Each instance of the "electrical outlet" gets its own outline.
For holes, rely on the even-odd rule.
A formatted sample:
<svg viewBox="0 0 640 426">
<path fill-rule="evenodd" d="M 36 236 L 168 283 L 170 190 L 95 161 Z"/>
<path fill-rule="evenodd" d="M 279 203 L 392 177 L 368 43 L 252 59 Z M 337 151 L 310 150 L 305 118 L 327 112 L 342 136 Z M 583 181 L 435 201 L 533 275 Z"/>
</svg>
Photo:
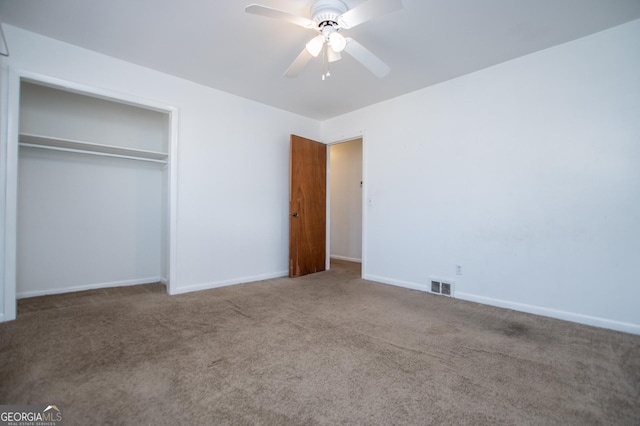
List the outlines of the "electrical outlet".
<svg viewBox="0 0 640 426">
<path fill-rule="evenodd" d="M 456 276 L 457 275 L 462 275 L 462 265 L 455 265 Z"/>
</svg>

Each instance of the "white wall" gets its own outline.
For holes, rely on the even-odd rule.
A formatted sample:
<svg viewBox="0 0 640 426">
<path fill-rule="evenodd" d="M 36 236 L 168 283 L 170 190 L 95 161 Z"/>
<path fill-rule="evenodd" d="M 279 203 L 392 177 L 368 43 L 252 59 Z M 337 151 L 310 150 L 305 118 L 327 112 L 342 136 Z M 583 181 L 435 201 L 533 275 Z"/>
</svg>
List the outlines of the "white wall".
<svg viewBox="0 0 640 426">
<path fill-rule="evenodd" d="M 362 190 L 361 186 L 362 178 L 362 138 L 350 141 L 336 144 L 330 146 L 330 255 L 334 258 L 360 262 L 362 254 Z"/>
<path fill-rule="evenodd" d="M 6 25 L 5 31 L 12 55 L 3 62 L 3 66 L 65 80 L 175 107 L 179 113 L 178 143 L 175 270 L 171 272 L 176 278 L 172 284 L 176 293 L 287 274 L 289 133 L 319 139 L 321 126 L 317 121 L 280 110 L 151 70 L 63 43 Z M 2 150 L 6 149 L 8 141 L 3 133 Z"/>
<path fill-rule="evenodd" d="M 455 297 L 592 324 L 640 334 L 640 126 L 640 19 L 625 25 L 521 58 L 323 122 L 323 140 L 336 140 L 363 130 L 365 137 L 365 189 L 373 204 L 367 207 L 365 278 L 425 290 L 430 276 L 455 279 Z M 455 264 L 463 265 L 462 275 L 455 275 Z"/>
<path fill-rule="evenodd" d="M 29 83 L 22 83 L 20 91 L 20 132 L 69 139 L 97 144 L 114 145 L 142 150 L 161 152 L 168 152 L 168 114 L 133 106 Z"/>
<path fill-rule="evenodd" d="M 29 148 L 20 148 L 19 174 L 17 262 L 17 297 L 25 297 L 99 287 L 156 282 L 162 280 L 162 229 L 161 214 L 164 165 L 155 163 Z"/>
</svg>

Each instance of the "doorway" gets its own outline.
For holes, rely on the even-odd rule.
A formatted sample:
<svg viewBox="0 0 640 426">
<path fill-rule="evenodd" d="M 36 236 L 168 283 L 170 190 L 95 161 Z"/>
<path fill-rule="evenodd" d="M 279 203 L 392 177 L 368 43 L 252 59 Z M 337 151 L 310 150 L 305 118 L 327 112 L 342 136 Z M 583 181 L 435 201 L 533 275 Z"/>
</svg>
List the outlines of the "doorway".
<svg viewBox="0 0 640 426">
<path fill-rule="evenodd" d="M 329 168 L 329 214 L 328 245 L 330 268 L 337 267 L 353 269 L 359 268 L 359 276 L 362 276 L 363 246 L 363 193 L 364 189 L 363 178 L 363 138 L 357 138 L 329 145 Z"/>
</svg>

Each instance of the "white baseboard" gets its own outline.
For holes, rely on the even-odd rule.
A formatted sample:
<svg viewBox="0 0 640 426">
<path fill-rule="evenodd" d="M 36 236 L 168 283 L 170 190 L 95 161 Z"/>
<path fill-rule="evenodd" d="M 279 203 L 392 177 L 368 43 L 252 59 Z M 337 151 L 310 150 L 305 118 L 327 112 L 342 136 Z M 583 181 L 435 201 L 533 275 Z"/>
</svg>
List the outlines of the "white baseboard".
<svg viewBox="0 0 640 426">
<path fill-rule="evenodd" d="M 458 299 L 519 311 L 558 319 L 572 322 L 624 332 L 633 334 L 640 335 L 640 325 L 612 320 L 604 318 L 563 311 L 515 302 L 461 292 L 455 292 L 454 297 Z M 372 275 L 365 275 L 363 279 L 415 290 L 430 292 L 430 288 L 426 285 L 403 281 Z"/>
<path fill-rule="evenodd" d="M 152 283 L 167 281 L 165 278 L 159 277 L 150 277 L 146 278 L 100 283 L 86 285 L 67 287 L 48 289 L 19 292 L 16 295 L 18 299 L 32 297 L 65 293 L 113 287 L 128 286 Z"/>
<path fill-rule="evenodd" d="M 362 259 L 357 258 L 353 258 L 344 256 L 336 255 L 330 255 L 331 260 L 332 259 L 341 260 L 358 263 L 362 263 Z"/>
<path fill-rule="evenodd" d="M 422 291 L 430 292 L 430 287 L 426 285 L 403 281 L 379 276 L 371 275 L 363 275 L 363 279 L 391 285 L 395 286 L 400 287 Z"/>
<path fill-rule="evenodd" d="M 239 278 L 237 278 L 228 280 L 190 285 L 182 287 L 179 287 L 170 293 L 173 295 L 182 294 L 197 291 L 207 290 L 217 288 L 240 284 L 253 282 L 276 278 L 286 277 L 290 273 L 287 271 L 281 271 L 273 273 Z"/>
<path fill-rule="evenodd" d="M 640 325 L 617 321 L 609 319 L 553 309 L 543 307 L 487 297 L 461 292 L 457 292 L 456 298 L 488 305 L 544 316 L 568 321 L 603 328 L 635 334 L 640 334 Z"/>
</svg>

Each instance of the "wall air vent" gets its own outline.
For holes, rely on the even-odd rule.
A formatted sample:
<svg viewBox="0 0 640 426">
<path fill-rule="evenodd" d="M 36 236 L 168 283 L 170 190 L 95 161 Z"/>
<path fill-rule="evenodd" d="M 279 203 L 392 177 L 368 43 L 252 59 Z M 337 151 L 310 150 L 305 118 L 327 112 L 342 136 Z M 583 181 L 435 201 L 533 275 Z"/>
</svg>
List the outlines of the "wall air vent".
<svg viewBox="0 0 640 426">
<path fill-rule="evenodd" d="M 453 297 L 454 285 L 454 281 L 450 280 L 444 280 L 435 278 L 431 278 L 431 286 L 430 291 L 433 293 L 450 297 Z"/>
</svg>

